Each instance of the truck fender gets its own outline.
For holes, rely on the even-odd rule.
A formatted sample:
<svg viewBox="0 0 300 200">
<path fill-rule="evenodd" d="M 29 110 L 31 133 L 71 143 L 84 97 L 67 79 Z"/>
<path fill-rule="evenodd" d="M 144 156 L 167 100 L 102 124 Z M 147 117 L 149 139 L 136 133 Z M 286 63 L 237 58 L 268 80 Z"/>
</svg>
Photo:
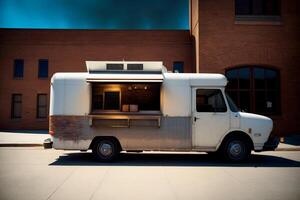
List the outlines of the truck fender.
<svg viewBox="0 0 300 200">
<path fill-rule="evenodd" d="M 240 135 L 248 139 L 251 144 L 251 147 L 253 150 L 254 146 L 253 141 L 250 135 L 247 133 L 240 129 L 233 129 L 228 131 L 221 137 L 221 138 L 216 147 L 216 150 L 220 150 L 219 149 L 226 138 L 234 136 Z"/>
</svg>

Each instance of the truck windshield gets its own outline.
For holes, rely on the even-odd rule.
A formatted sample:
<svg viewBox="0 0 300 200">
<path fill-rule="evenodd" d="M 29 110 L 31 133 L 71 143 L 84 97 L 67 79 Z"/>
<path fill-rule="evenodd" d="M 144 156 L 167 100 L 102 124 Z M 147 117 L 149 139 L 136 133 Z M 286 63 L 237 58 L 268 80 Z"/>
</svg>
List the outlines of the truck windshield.
<svg viewBox="0 0 300 200">
<path fill-rule="evenodd" d="M 226 92 L 226 97 L 231 111 L 234 112 L 238 112 L 239 110 L 235 103 L 234 102 L 228 94 Z"/>
</svg>

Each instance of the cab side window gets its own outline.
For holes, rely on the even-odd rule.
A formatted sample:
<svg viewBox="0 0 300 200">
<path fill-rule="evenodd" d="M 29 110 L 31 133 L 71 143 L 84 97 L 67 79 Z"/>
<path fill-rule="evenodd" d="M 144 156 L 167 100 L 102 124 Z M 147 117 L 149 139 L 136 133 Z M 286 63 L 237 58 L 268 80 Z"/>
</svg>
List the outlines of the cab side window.
<svg viewBox="0 0 300 200">
<path fill-rule="evenodd" d="M 199 112 L 226 112 L 227 110 L 226 106 L 221 90 L 217 89 L 197 89 L 196 92 L 196 111 Z"/>
</svg>

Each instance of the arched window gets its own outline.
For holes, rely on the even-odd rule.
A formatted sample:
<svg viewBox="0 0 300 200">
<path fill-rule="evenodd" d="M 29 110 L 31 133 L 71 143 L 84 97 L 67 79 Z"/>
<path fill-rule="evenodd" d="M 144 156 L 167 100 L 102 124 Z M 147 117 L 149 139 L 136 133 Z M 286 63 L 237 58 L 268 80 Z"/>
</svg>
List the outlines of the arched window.
<svg viewBox="0 0 300 200">
<path fill-rule="evenodd" d="M 226 76 L 229 82 L 226 88 L 226 90 L 230 96 L 235 102 L 240 109 L 249 112 L 265 114 L 280 114 L 280 84 L 279 71 L 274 69 L 257 66 L 244 66 L 226 70 Z"/>
</svg>

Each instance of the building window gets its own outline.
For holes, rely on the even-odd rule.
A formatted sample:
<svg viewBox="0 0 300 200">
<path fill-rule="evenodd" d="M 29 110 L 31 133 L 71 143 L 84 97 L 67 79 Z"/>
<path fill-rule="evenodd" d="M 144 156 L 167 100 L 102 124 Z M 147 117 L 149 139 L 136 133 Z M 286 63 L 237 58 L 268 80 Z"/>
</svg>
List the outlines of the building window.
<svg viewBox="0 0 300 200">
<path fill-rule="evenodd" d="M 243 20 L 272 21 L 276 21 L 280 20 L 280 14 L 281 16 L 280 9 L 280 0 L 235 0 L 235 10 L 236 20 Z"/>
<path fill-rule="evenodd" d="M 16 78 L 23 78 L 24 70 L 24 60 L 22 59 L 15 59 L 14 62 L 14 68 L 13 77 Z"/>
<path fill-rule="evenodd" d="M 177 61 L 173 63 L 173 72 L 176 73 L 183 73 L 184 71 L 184 62 L 180 61 Z"/>
<path fill-rule="evenodd" d="M 280 114 L 280 84 L 279 71 L 274 69 L 267 68 L 256 66 L 248 66 L 246 67 L 242 67 L 226 70 L 226 76 L 229 80 L 226 90 L 231 98 L 233 99 L 240 109 L 247 112 L 251 112 L 265 114 Z"/>
<path fill-rule="evenodd" d="M 21 118 L 22 116 L 22 94 L 12 94 L 11 111 L 11 118 Z"/>
<path fill-rule="evenodd" d="M 38 94 L 37 97 L 37 118 L 47 118 L 47 94 Z"/>
<path fill-rule="evenodd" d="M 197 112 L 226 112 L 227 110 L 226 106 L 221 90 L 217 89 L 197 89 L 196 94 L 196 108 Z"/>
<path fill-rule="evenodd" d="M 41 78 L 47 78 L 48 76 L 48 60 L 46 59 L 41 59 L 39 60 L 38 73 L 38 77 Z"/>
</svg>

